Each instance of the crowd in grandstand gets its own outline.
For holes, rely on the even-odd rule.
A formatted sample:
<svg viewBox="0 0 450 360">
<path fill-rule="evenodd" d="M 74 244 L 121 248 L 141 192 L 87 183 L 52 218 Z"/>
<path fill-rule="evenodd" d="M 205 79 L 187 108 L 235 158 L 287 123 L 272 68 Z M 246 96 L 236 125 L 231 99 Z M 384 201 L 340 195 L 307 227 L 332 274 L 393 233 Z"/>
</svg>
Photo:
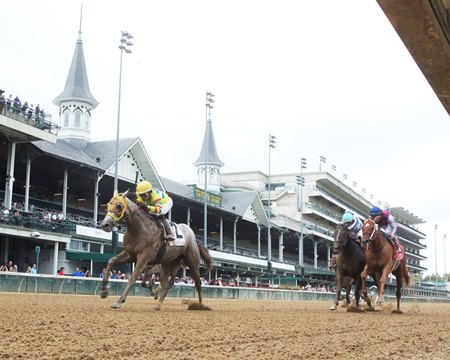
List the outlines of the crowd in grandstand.
<svg viewBox="0 0 450 360">
<path fill-rule="evenodd" d="M 27 101 L 21 101 L 17 94 L 14 98 L 12 94 L 7 97 L 5 97 L 3 90 L 0 90 L 0 113 L 2 113 L 5 108 L 5 113 L 14 114 L 17 116 L 21 116 L 25 121 L 29 122 L 33 120 L 35 123 L 39 123 L 44 120 L 50 116 L 49 114 L 45 113 L 44 109 L 40 109 L 40 103 L 35 106 Z"/>
</svg>

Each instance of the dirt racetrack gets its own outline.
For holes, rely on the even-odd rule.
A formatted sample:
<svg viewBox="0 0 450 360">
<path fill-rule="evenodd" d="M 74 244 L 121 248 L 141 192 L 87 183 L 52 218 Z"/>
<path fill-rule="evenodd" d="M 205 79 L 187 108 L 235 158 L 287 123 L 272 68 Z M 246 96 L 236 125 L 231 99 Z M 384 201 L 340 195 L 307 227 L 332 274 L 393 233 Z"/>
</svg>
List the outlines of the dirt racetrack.
<svg viewBox="0 0 450 360">
<path fill-rule="evenodd" d="M 231 359 L 391 359 L 450 359 L 450 304 L 402 303 L 403 315 L 390 314 L 393 304 L 388 304 L 381 312 L 352 313 L 341 307 L 336 313 L 329 310 L 331 303 L 324 302 L 243 301 L 239 300 L 205 300 L 205 304 L 211 307 L 210 311 L 187 310 L 187 306 L 181 299 L 167 298 L 160 312 L 153 311 L 154 299 L 142 297 L 130 297 L 120 310 L 109 308 L 114 298 L 102 299 L 92 296 L 52 295 L 9 293 L 0 293 L 2 331 L 0 337 L 0 359 Z"/>
</svg>

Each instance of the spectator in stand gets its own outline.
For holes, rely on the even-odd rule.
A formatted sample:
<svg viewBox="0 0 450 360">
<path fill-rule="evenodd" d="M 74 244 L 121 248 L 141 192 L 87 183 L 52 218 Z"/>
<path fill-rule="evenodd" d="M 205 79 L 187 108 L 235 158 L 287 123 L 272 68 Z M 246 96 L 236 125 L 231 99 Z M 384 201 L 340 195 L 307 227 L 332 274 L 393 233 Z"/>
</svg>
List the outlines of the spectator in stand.
<svg viewBox="0 0 450 360">
<path fill-rule="evenodd" d="M 65 275 L 64 270 L 65 272 L 65 268 L 63 267 L 61 267 L 58 272 L 58 275 L 63 275 L 61 276 Z"/>
<path fill-rule="evenodd" d="M 14 111 L 17 114 L 19 114 L 21 106 L 21 102 L 17 94 L 13 101 Z"/>
<path fill-rule="evenodd" d="M 0 114 L 3 110 L 4 106 L 6 102 L 5 95 L 4 97 L 3 92 L 1 92 L 0 95 Z"/>
<path fill-rule="evenodd" d="M 38 272 L 37 265 L 34 263 L 33 262 L 31 269 L 31 273 L 33 274 L 37 274 Z"/>
<path fill-rule="evenodd" d="M 60 223 L 62 223 L 64 219 L 64 216 L 62 212 L 59 212 L 57 216 L 57 221 Z"/>
<path fill-rule="evenodd" d="M 91 275 L 89 270 L 86 270 L 84 274 L 84 277 L 91 277 Z"/>
<path fill-rule="evenodd" d="M 75 271 L 76 272 L 73 272 L 72 276 L 80 277 L 84 277 L 84 273 L 80 270 L 81 269 L 77 267 Z"/>
<path fill-rule="evenodd" d="M 28 266 L 25 272 L 27 273 L 31 273 L 32 271 L 32 270 L 31 266 Z"/>
<path fill-rule="evenodd" d="M 22 105 L 21 111 L 22 109 L 22 114 L 25 118 L 29 105 L 28 107 L 28 101 L 25 101 Z"/>
<path fill-rule="evenodd" d="M 29 106 L 26 116 L 29 123 L 31 119 L 33 114 L 33 104 L 31 104 L 30 107 Z"/>
<path fill-rule="evenodd" d="M 35 122 L 38 123 L 41 121 L 39 119 L 41 111 L 40 106 L 39 104 L 38 104 L 35 109 Z"/>
<path fill-rule="evenodd" d="M 11 107 L 12 107 L 13 101 L 12 94 L 10 94 L 8 98 L 8 100 L 7 98 L 5 102 L 6 104 L 6 111 L 10 111 Z"/>
<path fill-rule="evenodd" d="M 0 266 L 0 271 L 7 272 L 8 270 L 8 269 L 7 265 L 3 264 Z"/>
</svg>

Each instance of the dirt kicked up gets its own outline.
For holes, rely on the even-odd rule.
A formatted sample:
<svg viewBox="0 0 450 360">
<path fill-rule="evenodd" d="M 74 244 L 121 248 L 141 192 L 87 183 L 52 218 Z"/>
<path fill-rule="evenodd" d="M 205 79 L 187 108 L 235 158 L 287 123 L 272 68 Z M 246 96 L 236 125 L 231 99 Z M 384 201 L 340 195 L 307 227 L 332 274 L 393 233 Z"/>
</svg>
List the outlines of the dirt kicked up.
<svg viewBox="0 0 450 360">
<path fill-rule="evenodd" d="M 50 295 L 10 293 L 0 293 L 2 331 L 0 338 L 0 359 L 184 359 L 268 359 L 272 360 L 285 359 L 444 359 L 450 359 L 450 304 L 402 303 L 403 314 L 390 314 L 394 304 L 389 304 L 378 312 L 354 313 L 340 307 L 336 312 L 330 312 L 330 302 L 297 302 L 222 300 L 205 300 L 205 304 L 211 307 L 210 311 L 187 310 L 186 300 L 167 298 L 160 312 L 153 310 L 155 302 L 152 298 L 130 297 L 119 311 L 109 307 L 115 298 L 102 299 L 92 296 Z"/>
</svg>

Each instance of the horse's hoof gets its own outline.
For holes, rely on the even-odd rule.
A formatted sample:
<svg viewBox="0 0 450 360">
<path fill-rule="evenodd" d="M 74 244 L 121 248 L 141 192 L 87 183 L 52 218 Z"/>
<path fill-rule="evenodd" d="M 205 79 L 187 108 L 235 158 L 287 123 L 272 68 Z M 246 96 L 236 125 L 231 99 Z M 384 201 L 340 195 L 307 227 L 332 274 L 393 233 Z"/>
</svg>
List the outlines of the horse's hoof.
<svg viewBox="0 0 450 360">
<path fill-rule="evenodd" d="M 332 305 L 330 308 L 330 310 L 334 310 L 335 312 L 336 308 L 336 305 Z"/>
<path fill-rule="evenodd" d="M 113 302 L 111 306 L 112 308 L 116 309 L 120 309 L 121 307 L 121 303 L 116 301 L 117 302 Z"/>
<path fill-rule="evenodd" d="M 102 299 L 103 298 L 107 298 L 109 294 L 108 291 L 109 290 L 102 290 L 100 295 Z"/>
<path fill-rule="evenodd" d="M 159 304 L 157 305 L 156 305 L 154 309 L 158 311 L 160 311 L 161 307 L 161 305 Z"/>
</svg>

